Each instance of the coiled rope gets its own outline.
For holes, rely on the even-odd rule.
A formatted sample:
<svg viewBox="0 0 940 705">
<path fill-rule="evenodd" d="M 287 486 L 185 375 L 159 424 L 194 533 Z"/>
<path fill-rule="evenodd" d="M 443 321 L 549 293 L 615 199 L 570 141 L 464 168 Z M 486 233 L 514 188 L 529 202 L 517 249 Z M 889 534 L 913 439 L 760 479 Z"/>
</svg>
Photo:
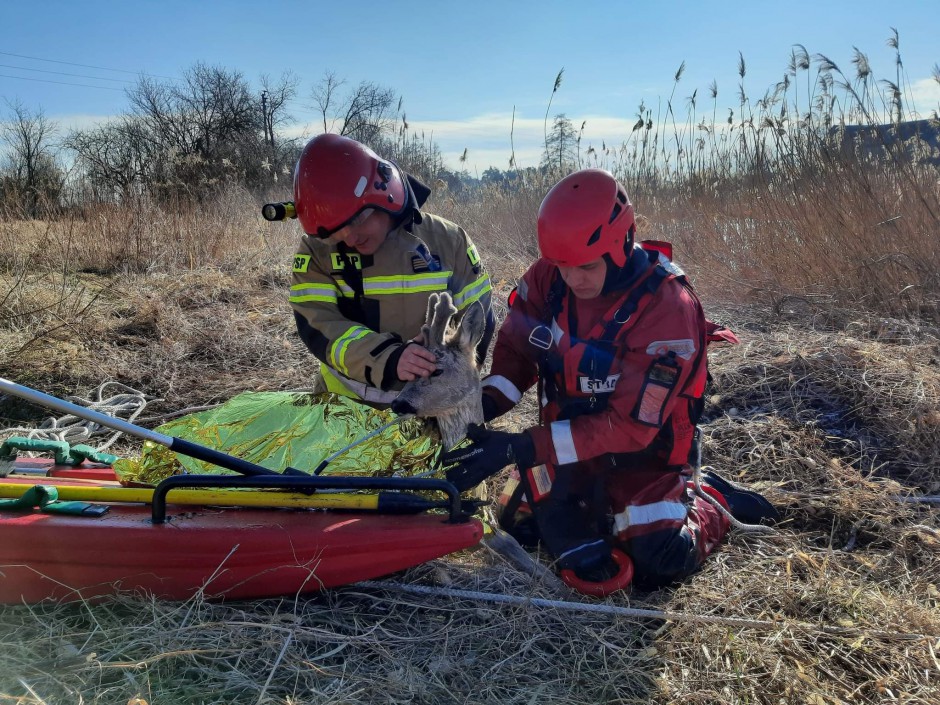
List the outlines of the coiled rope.
<svg viewBox="0 0 940 705">
<path fill-rule="evenodd" d="M 162 399 L 147 397 L 144 393 L 116 381 L 106 381 L 96 388 L 89 399 L 78 396 L 68 396 L 66 400 L 105 414 L 133 423 L 149 404 Z M 64 441 L 70 444 L 85 443 L 94 435 L 106 432 L 106 428 L 95 422 L 82 419 L 73 415 L 66 415 L 59 418 L 48 417 L 38 427 L 13 427 L 0 431 L 1 436 L 20 435 L 33 439 Z M 96 451 L 103 452 L 116 442 L 123 432 L 114 430 L 108 439 L 96 447 Z M 112 386 L 120 391 L 105 398 L 105 390 Z"/>
</svg>

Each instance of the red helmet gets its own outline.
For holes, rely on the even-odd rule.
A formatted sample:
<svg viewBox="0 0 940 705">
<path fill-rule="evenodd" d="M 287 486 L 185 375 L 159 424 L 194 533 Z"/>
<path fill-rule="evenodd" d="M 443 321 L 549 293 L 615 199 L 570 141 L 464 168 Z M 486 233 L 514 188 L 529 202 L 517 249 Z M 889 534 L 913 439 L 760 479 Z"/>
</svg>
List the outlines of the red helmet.
<svg viewBox="0 0 940 705">
<path fill-rule="evenodd" d="M 368 208 L 384 210 L 394 216 L 401 214 L 408 205 L 408 193 L 401 170 L 391 162 L 382 159 L 370 149 L 357 141 L 339 135 L 326 133 L 319 135 L 307 143 L 296 165 L 294 175 L 294 204 L 299 221 L 305 233 L 325 238 L 349 223 L 358 213 Z"/>
<path fill-rule="evenodd" d="M 632 247 L 635 213 L 624 189 L 611 173 L 601 169 L 586 169 L 571 174 L 563 179 L 550 190 L 539 208 L 537 229 L 539 246 L 542 256 L 562 266 L 580 266 L 608 254 L 616 266 L 621 268 L 626 263 L 627 253 Z"/>
</svg>

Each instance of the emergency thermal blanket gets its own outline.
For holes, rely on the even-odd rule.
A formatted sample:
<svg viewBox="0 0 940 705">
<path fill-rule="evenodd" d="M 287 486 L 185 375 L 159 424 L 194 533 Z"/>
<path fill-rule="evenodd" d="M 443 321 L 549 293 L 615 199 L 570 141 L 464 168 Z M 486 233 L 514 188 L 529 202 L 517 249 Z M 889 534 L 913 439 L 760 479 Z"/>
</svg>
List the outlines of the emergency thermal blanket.
<svg viewBox="0 0 940 705">
<path fill-rule="evenodd" d="M 157 432 L 203 445 L 278 472 L 290 467 L 311 473 L 324 459 L 369 434 L 396 417 L 391 411 L 375 409 L 339 395 L 283 392 L 246 392 L 213 409 L 184 416 L 155 428 Z M 410 419 L 389 428 L 331 460 L 321 475 L 403 476 L 436 476 L 440 443 L 438 432 L 422 420 Z M 154 484 L 169 476 L 185 472 L 195 474 L 233 474 L 227 470 L 193 458 L 177 454 L 166 447 L 147 441 L 139 459 L 120 459 L 113 466 L 121 480 Z"/>
</svg>

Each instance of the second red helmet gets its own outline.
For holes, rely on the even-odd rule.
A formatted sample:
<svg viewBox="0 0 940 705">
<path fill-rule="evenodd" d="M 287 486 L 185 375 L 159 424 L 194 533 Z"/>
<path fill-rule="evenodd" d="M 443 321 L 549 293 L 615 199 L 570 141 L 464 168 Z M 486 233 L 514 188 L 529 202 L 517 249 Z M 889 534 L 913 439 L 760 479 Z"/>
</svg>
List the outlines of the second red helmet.
<svg viewBox="0 0 940 705">
<path fill-rule="evenodd" d="M 305 233 L 319 237 L 327 237 L 347 224 L 359 213 L 368 208 L 382 209 L 394 216 L 400 215 L 408 206 L 408 193 L 401 170 L 391 162 L 382 159 L 368 147 L 352 139 L 327 132 L 309 141 L 301 154 L 294 171 L 294 203 L 299 221 Z"/>
<path fill-rule="evenodd" d="M 586 169 L 571 174 L 556 184 L 545 197 L 539 209 L 537 227 L 539 247 L 542 256 L 561 266 L 580 266 L 600 258 L 605 254 L 609 255 L 616 266 L 621 267 L 626 263 L 627 253 L 632 246 L 635 213 L 624 188 L 609 172 L 601 169 Z"/>
</svg>

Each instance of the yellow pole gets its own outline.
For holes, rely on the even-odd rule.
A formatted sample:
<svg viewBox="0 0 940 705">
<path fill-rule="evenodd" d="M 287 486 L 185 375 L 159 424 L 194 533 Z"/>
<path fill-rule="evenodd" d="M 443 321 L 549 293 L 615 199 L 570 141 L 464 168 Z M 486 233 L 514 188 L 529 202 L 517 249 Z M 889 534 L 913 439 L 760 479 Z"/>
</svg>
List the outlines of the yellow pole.
<svg viewBox="0 0 940 705">
<path fill-rule="evenodd" d="M 378 508 L 380 494 L 320 493 L 310 495 L 288 492 L 256 490 L 211 490 L 180 488 L 171 490 L 167 496 L 167 503 L 174 505 L 200 505 L 246 507 L 342 509 L 373 510 Z M 55 487 L 60 501 L 79 501 L 109 503 L 151 503 L 154 490 L 142 488 L 73 486 L 42 483 L 48 487 Z M 35 485 L 7 483 L 0 482 L 0 498 L 18 498 Z"/>
</svg>

